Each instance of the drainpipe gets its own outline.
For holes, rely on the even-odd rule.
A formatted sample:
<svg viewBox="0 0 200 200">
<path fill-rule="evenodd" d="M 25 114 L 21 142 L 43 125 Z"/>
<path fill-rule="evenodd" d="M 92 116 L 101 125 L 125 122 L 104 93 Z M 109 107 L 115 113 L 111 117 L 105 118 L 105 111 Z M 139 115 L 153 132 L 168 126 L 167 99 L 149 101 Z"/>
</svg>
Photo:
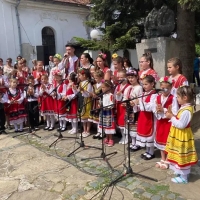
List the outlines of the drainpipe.
<svg viewBox="0 0 200 200">
<path fill-rule="evenodd" d="M 22 42 L 21 35 L 20 20 L 19 16 L 18 7 L 19 5 L 21 0 L 18 0 L 18 1 L 15 7 L 16 17 L 17 21 L 18 33 L 19 40 L 20 54 L 22 57 Z"/>
</svg>

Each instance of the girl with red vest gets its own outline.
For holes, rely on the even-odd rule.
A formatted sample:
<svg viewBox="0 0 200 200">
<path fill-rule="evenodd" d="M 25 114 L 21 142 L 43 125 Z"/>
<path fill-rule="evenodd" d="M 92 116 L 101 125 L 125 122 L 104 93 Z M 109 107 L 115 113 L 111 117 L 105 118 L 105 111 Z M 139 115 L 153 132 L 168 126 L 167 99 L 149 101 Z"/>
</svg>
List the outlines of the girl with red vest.
<svg viewBox="0 0 200 200">
<path fill-rule="evenodd" d="M 52 85 L 48 83 L 48 76 L 46 75 L 42 75 L 41 78 L 41 85 L 39 89 L 39 96 L 41 97 L 40 100 L 41 105 L 40 109 L 41 115 L 46 117 L 46 123 L 47 123 L 45 128 L 43 129 L 45 130 L 52 131 L 54 128 L 55 123 L 54 110 L 54 101 L 51 95 L 52 95 Z"/>
<path fill-rule="evenodd" d="M 154 89 L 155 84 L 155 80 L 153 76 L 149 75 L 147 75 L 142 81 L 143 88 L 145 92 L 143 93 L 142 98 L 139 98 L 139 103 L 140 113 L 139 113 L 137 130 L 136 145 L 143 147 L 147 146 L 146 147 L 146 152 L 140 155 L 145 160 L 149 160 L 155 157 L 154 152 L 154 138 L 156 130 L 156 121 L 152 111 L 153 110 L 153 106 L 155 103 L 156 97 L 157 95 Z"/>
<path fill-rule="evenodd" d="M 62 80 L 63 73 L 59 70 L 55 70 L 53 73 L 54 78 L 54 82 L 53 86 L 54 92 L 52 92 L 52 97 L 55 99 L 54 104 L 54 111 L 55 115 L 59 121 L 59 125 L 58 131 L 60 131 L 62 132 L 66 130 L 66 114 L 65 101 L 61 98 L 66 95 L 66 92 L 67 86 Z"/>
<path fill-rule="evenodd" d="M 182 75 L 182 63 L 180 59 L 175 57 L 176 58 L 172 58 L 168 60 L 167 65 L 167 69 L 169 73 L 171 78 L 173 79 L 173 83 L 172 87 L 173 85 L 171 92 L 172 95 L 176 96 L 176 92 L 179 87 L 181 86 L 188 85 L 188 82 L 185 76 Z"/>
<path fill-rule="evenodd" d="M 23 86 L 26 82 L 27 76 L 28 76 L 28 72 L 24 71 L 23 68 L 24 64 L 23 66 L 23 60 L 21 59 L 22 60 L 18 60 L 17 63 L 17 73 L 16 77 L 17 76 L 16 78 L 18 79 L 18 84 L 22 86 L 19 86 L 21 90 L 22 89 L 23 90 L 25 86 Z"/>
<path fill-rule="evenodd" d="M 23 124 L 26 120 L 27 115 L 23 104 L 22 103 L 24 99 L 24 96 L 22 91 L 16 88 L 18 83 L 17 79 L 11 78 L 10 81 L 10 86 L 6 94 L 6 100 L 9 105 L 8 104 L 9 110 L 9 116 L 10 124 L 13 125 L 14 125 L 15 131 L 16 132 L 23 132 Z M 18 127 L 19 124 L 19 129 Z"/>
<path fill-rule="evenodd" d="M 165 116 L 165 114 L 170 108 L 175 116 L 176 115 L 179 108 L 176 98 L 171 94 L 170 95 L 173 82 L 173 80 L 169 77 L 163 77 L 159 79 L 160 84 L 160 88 L 164 90 L 163 92 L 156 97 L 156 103 L 153 109 L 153 113 L 154 112 L 157 119 L 156 128 L 155 141 L 154 145 L 160 150 L 161 154 L 161 160 L 158 162 L 156 162 L 156 166 L 157 168 L 166 169 L 168 168 L 168 165 L 165 152 L 164 151 L 169 133 L 170 128 L 171 126 L 171 122 Z"/>
<path fill-rule="evenodd" d="M 35 84 L 40 84 L 41 80 L 41 76 L 45 74 L 47 74 L 45 70 L 44 72 L 43 65 L 43 61 L 37 61 L 36 70 L 32 72 L 32 74 L 35 80 Z"/>
<path fill-rule="evenodd" d="M 116 101 L 116 112 L 117 110 L 116 117 L 116 122 L 117 126 L 119 129 L 121 133 L 122 137 L 120 141 L 119 140 L 119 144 L 127 144 L 128 142 L 127 135 L 125 135 L 125 131 L 124 129 L 125 125 L 124 116 L 125 118 L 126 109 L 120 102 L 122 101 L 124 94 L 125 89 L 131 84 L 127 83 L 126 76 L 126 72 L 125 70 L 123 71 L 118 72 L 118 80 L 120 81 L 124 79 L 124 81 L 120 84 L 118 84 L 115 90 L 114 94 L 114 98 Z"/>
<path fill-rule="evenodd" d="M 139 65 L 140 69 L 139 74 L 139 78 L 141 82 L 145 76 L 149 75 L 153 76 L 156 82 L 159 80 L 158 74 L 157 73 L 153 68 L 153 60 L 152 56 L 150 52 L 146 52 L 148 53 L 143 54 L 141 58 L 140 57 Z"/>
<path fill-rule="evenodd" d="M 77 132 L 77 121 L 78 123 L 77 115 L 78 109 L 78 104 L 76 96 L 77 92 L 74 88 L 77 82 L 77 76 L 75 72 L 71 72 L 73 73 L 70 73 L 68 77 L 69 77 L 69 84 L 67 85 L 66 92 L 65 96 L 63 96 L 63 100 L 65 101 L 66 108 L 65 106 L 66 112 L 66 119 L 64 120 L 71 122 L 72 128 L 68 133 L 72 134 L 76 134 Z"/>
</svg>

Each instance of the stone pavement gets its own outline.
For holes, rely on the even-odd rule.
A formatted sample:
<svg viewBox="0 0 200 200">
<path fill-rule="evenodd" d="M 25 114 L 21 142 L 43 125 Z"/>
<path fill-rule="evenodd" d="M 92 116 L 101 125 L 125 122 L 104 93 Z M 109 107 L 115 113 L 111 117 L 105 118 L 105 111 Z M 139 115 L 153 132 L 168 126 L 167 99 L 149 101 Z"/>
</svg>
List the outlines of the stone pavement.
<svg viewBox="0 0 200 200">
<path fill-rule="evenodd" d="M 118 152 L 107 157 L 107 161 L 102 159 L 93 159 L 92 157 L 101 155 L 102 150 L 88 147 L 86 145 L 91 145 L 95 147 L 101 148 L 101 141 L 92 139 L 92 136 L 84 139 L 86 146 L 85 148 L 79 148 L 75 153 L 68 157 L 71 152 L 79 146 L 78 139 L 69 138 L 61 140 L 55 145 L 49 148 L 50 144 L 57 139 L 54 135 L 55 131 L 50 132 L 41 130 L 36 132 L 41 138 L 35 136 L 30 134 L 27 134 L 13 138 L 16 134 L 11 130 L 8 135 L 0 135 L 0 200 L 17 200 L 15 199 L 26 200 L 28 199 L 33 200 L 65 200 L 63 199 L 71 200 L 108 199 L 115 200 L 128 199 L 175 200 L 199 200 L 200 176 L 200 167 L 197 165 L 192 168 L 192 172 L 190 176 L 188 184 L 173 184 L 170 180 L 173 175 L 171 170 L 163 170 L 155 168 L 155 162 L 159 160 L 159 151 L 156 151 L 156 158 L 149 161 L 145 161 L 140 158 L 140 154 L 144 152 L 144 149 L 131 154 L 131 166 L 135 174 L 131 176 L 124 174 L 125 170 L 124 163 L 127 167 L 127 155 L 126 146 L 117 144 L 113 147 L 105 147 L 105 153 Z M 200 130 L 195 132 L 196 146 L 199 155 L 200 153 Z M 139 176 L 144 175 L 159 180 L 156 182 Z M 123 177 L 111 185 L 111 180 L 115 180 L 119 177 Z M 67 132 L 63 132 L 63 136 L 72 137 Z M 116 136 L 116 143 L 119 139 Z M 83 158 L 90 158 L 85 160 Z"/>
</svg>

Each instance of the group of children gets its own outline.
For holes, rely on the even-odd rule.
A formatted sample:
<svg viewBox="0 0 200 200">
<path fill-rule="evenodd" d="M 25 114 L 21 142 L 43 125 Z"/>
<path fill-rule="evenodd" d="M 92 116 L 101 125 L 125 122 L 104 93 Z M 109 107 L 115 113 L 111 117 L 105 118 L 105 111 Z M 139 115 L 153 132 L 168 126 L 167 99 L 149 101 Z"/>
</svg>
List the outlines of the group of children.
<svg viewBox="0 0 200 200">
<path fill-rule="evenodd" d="M 114 60 L 116 67 L 115 73 L 108 78 L 109 70 L 104 71 L 105 68 L 97 68 L 91 73 L 90 68 L 79 68 L 76 72 L 72 72 L 66 77 L 64 71 L 65 61 L 57 54 L 54 58 L 55 67 L 50 72 L 49 76 L 43 69 L 43 63 L 37 60 L 36 69 L 30 76 L 25 77 L 25 74 L 21 73 L 14 77 L 10 77 L 7 85 L 7 80 L 2 77 L 1 86 L 1 104 L 0 109 L 4 112 L 10 124 L 14 126 L 16 132 L 22 132 L 24 123 L 28 117 L 30 125 L 30 132 L 38 129 L 39 121 L 39 113 L 45 117 L 46 123 L 44 130 L 52 131 L 55 127 L 55 118 L 59 121 L 59 131 L 66 131 L 66 125 L 67 121 L 71 123 L 72 129 L 68 132 L 71 134 L 76 134 L 78 121 L 83 122 L 83 128 L 82 137 L 89 137 L 92 123 L 97 125 L 97 134 L 92 137 L 95 139 L 101 139 L 103 131 L 106 136 L 103 142 L 111 148 L 114 144 L 113 136 L 116 132 L 117 127 L 120 130 L 122 137 L 119 144 L 128 144 L 128 137 L 132 137 L 129 145 L 130 151 L 134 152 L 146 146 L 146 152 L 140 155 L 143 160 L 150 160 L 154 158 L 154 147 L 156 146 L 161 152 L 161 160 L 156 163 L 156 167 L 163 169 L 172 168 L 177 175 L 172 181 L 178 183 L 186 183 L 191 166 L 197 162 L 197 155 L 195 150 L 194 141 L 190 126 L 190 122 L 193 114 L 194 96 L 192 91 L 188 84 L 187 79 L 181 74 L 182 66 L 181 61 L 177 58 L 170 59 L 167 64 L 167 68 L 170 76 L 159 78 L 153 67 L 153 60 L 150 54 L 146 53 L 141 58 L 139 62 L 140 66 L 140 71 L 133 68 L 124 69 L 123 66 L 119 66 L 118 59 Z M 158 81 L 163 92 L 157 93 L 155 89 Z M 103 62 L 106 59 L 104 54 L 99 54 L 98 59 Z M 5 128 L 3 124 L 1 127 L 1 133 L 5 132 Z M 1 124 L 4 119 L 2 117 Z"/>
</svg>

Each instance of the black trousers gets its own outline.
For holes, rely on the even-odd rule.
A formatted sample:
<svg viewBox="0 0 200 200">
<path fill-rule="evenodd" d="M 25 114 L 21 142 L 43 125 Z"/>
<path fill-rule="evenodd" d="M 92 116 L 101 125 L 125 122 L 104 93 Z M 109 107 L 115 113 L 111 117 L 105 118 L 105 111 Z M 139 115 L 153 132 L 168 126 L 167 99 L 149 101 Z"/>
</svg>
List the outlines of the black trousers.
<svg viewBox="0 0 200 200">
<path fill-rule="evenodd" d="M 30 126 L 32 130 L 36 125 L 36 127 L 39 126 L 39 110 L 38 103 L 37 101 L 33 101 L 31 102 L 27 102 L 28 117 Z"/>
<path fill-rule="evenodd" d="M 6 120 L 5 115 L 4 108 L 1 108 L 0 111 L 0 130 L 5 130 L 5 122 Z"/>
</svg>

